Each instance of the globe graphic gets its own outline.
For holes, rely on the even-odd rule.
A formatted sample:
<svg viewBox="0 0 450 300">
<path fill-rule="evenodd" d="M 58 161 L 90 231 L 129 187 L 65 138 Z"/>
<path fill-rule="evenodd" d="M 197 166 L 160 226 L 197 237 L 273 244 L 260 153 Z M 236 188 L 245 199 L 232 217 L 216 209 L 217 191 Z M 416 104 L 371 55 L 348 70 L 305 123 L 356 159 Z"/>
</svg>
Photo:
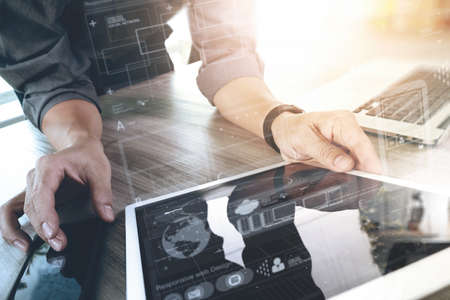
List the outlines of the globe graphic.
<svg viewBox="0 0 450 300">
<path fill-rule="evenodd" d="M 180 259 L 190 258 L 202 252 L 208 244 L 210 237 L 210 232 L 206 228 L 206 223 L 195 216 L 185 216 L 176 220 L 167 227 L 164 232 L 162 238 L 162 245 L 165 251 L 169 256 Z"/>
</svg>

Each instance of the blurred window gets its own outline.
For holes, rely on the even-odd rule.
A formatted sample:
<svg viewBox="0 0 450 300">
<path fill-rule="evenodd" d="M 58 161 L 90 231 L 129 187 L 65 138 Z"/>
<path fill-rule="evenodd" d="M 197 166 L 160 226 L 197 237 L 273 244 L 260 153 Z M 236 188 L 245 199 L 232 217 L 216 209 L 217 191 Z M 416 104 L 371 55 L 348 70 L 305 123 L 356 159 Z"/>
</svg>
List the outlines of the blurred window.
<svg viewBox="0 0 450 300">
<path fill-rule="evenodd" d="M 11 87 L 0 77 L 0 128 L 2 128 L 12 124 L 16 123 L 25 119 L 21 106 L 18 100 L 16 95 Z"/>
</svg>

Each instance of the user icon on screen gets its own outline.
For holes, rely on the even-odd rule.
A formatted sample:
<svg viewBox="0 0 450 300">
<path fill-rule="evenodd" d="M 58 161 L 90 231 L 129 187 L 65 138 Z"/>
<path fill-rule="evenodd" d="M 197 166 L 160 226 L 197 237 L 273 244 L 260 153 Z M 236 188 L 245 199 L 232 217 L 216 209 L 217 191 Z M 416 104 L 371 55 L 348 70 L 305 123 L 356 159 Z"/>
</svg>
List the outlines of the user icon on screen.
<svg viewBox="0 0 450 300">
<path fill-rule="evenodd" d="M 273 261 L 272 272 L 274 274 L 282 271 L 285 270 L 285 265 L 281 260 L 279 257 L 275 257 Z"/>
</svg>

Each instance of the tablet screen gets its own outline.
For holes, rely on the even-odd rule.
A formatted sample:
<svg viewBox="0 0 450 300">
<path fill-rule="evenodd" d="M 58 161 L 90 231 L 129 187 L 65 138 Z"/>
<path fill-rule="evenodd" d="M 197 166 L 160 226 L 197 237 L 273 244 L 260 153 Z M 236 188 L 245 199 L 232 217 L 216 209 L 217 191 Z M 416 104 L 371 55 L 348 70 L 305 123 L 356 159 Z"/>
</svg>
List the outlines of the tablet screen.
<svg viewBox="0 0 450 300">
<path fill-rule="evenodd" d="M 338 294 L 400 268 L 450 246 L 449 197 L 442 196 L 355 176 L 297 164 L 293 164 L 218 185 L 136 208 L 136 214 L 144 279 L 147 297 L 155 300 L 240 299 L 324 299 Z"/>
</svg>

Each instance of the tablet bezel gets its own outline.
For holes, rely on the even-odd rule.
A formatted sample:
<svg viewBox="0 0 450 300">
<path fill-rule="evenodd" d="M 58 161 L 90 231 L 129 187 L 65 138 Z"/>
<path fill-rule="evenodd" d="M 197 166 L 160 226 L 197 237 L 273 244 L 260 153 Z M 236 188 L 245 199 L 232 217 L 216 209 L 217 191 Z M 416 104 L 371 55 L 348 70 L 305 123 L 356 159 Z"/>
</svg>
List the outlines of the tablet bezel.
<svg viewBox="0 0 450 300">
<path fill-rule="evenodd" d="M 450 285 L 450 273 L 444 277 L 438 270 L 450 270 L 450 247 L 388 274 L 367 282 L 333 297 L 331 299 L 382 299 L 415 299 L 424 297 Z M 174 197 L 211 187 L 288 165 L 287 161 L 207 183 L 176 192 L 149 199 L 129 205 L 125 208 L 126 242 L 126 289 L 127 299 L 137 300 L 146 299 L 146 293 L 143 272 L 136 217 L 136 208 L 149 204 L 165 200 Z M 351 171 L 347 174 L 371 179 L 392 184 L 450 197 L 450 191 L 420 184 L 413 183 L 400 179 L 358 171 Z"/>
</svg>

